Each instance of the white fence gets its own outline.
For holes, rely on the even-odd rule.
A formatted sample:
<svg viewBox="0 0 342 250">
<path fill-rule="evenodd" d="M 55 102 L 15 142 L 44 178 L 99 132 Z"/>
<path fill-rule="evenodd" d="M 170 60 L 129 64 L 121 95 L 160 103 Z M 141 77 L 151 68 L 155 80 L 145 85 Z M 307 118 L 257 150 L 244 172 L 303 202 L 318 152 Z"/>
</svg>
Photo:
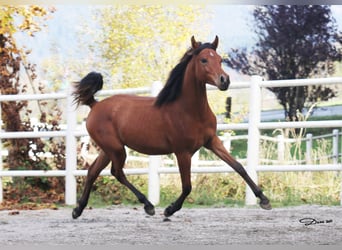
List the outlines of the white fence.
<svg viewBox="0 0 342 250">
<path fill-rule="evenodd" d="M 321 162 L 319 161 L 327 162 L 330 158 L 333 164 L 338 164 L 339 160 L 342 155 L 339 151 L 339 146 L 340 138 L 342 134 L 338 129 L 333 129 L 331 133 L 315 136 L 311 133 L 307 133 L 305 137 L 291 138 L 287 138 L 282 134 L 277 135 L 276 137 L 263 135 L 260 136 L 260 140 L 264 141 L 265 143 L 272 142 L 271 147 L 273 147 L 273 152 L 270 153 L 276 152 L 276 156 L 268 156 L 268 158 L 263 158 L 259 157 L 259 162 L 263 162 L 266 164 L 270 163 L 273 164 L 289 164 L 293 165 L 304 164 L 312 164 L 312 162 Z M 223 143 L 228 151 L 230 151 L 232 142 L 235 141 L 248 140 L 248 135 L 232 135 L 229 132 L 220 137 L 220 138 Z M 330 147 L 326 145 L 325 152 L 320 152 L 320 154 L 315 156 L 312 154 L 313 150 L 313 141 L 323 139 L 328 139 L 331 138 L 331 153 L 329 153 Z M 298 152 L 300 159 L 292 159 L 298 156 L 289 155 L 289 148 L 296 148 Z M 245 163 L 247 160 L 243 158 L 238 160 L 242 163 Z M 305 150 L 302 152 L 301 146 L 305 142 Z M 218 165 L 217 161 L 215 165 Z"/>
<path fill-rule="evenodd" d="M 261 88 L 268 87 L 274 87 L 314 85 L 342 84 L 342 77 L 318 79 L 291 80 L 273 81 L 262 81 L 261 77 L 253 76 L 250 82 L 231 83 L 230 89 L 249 88 L 250 101 L 249 106 L 249 122 L 240 124 L 218 124 L 218 130 L 248 130 L 247 157 L 246 170 L 254 181 L 258 182 L 257 172 L 262 171 L 342 171 L 342 164 L 338 159 L 332 164 L 326 164 L 316 165 L 312 164 L 284 165 L 261 165 L 259 157 L 260 133 L 260 129 L 295 128 L 342 128 L 342 120 L 322 121 L 290 122 L 261 122 L 260 118 L 261 110 Z M 66 137 L 66 165 L 65 170 L 51 170 L 47 171 L 39 170 L 32 170 L 28 171 L 20 170 L 2 170 L 2 156 L 0 147 L 0 203 L 3 199 L 2 192 L 2 177 L 27 176 L 58 176 L 65 177 L 65 203 L 69 205 L 76 205 L 76 176 L 83 176 L 87 174 L 87 170 L 77 170 L 76 163 L 77 148 L 76 145 L 76 137 L 88 135 L 85 130 L 77 130 L 76 117 L 77 112 L 72 102 L 71 90 L 67 93 L 42 94 L 38 95 L 4 95 L 0 96 L 0 102 L 6 101 L 25 100 L 60 99 L 67 99 L 66 117 L 67 123 L 67 127 L 65 131 L 43 132 L 8 132 L 0 131 L 0 139 L 13 138 L 59 137 Z M 159 201 L 159 175 L 162 173 L 178 173 L 178 167 L 162 167 L 161 156 L 149 156 L 149 168 L 125 169 L 125 174 L 148 174 L 149 183 L 148 196 L 152 203 L 157 204 Z M 98 95 L 108 95 L 124 93 L 139 94 L 147 94 L 156 95 L 161 87 L 157 82 L 150 88 L 144 88 L 104 91 L 100 91 Z M 219 166 L 202 167 L 198 161 L 192 168 L 192 172 L 197 173 L 224 173 L 233 171 L 231 168 L 223 164 Z M 246 205 L 252 205 L 256 204 L 256 199 L 249 187 L 246 187 Z M 101 175 L 110 175 L 110 171 L 106 169 L 102 171 Z M 341 181 L 341 206 L 342 204 L 342 179 Z M 214 88 L 208 87 L 209 91 Z"/>
</svg>

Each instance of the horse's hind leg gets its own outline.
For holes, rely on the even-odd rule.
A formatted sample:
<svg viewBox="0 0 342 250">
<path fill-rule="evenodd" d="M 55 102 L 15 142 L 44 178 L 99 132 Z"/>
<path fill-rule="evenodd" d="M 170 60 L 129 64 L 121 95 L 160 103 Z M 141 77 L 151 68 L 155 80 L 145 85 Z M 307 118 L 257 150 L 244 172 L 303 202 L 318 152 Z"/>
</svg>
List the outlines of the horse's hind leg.
<svg viewBox="0 0 342 250">
<path fill-rule="evenodd" d="M 78 202 L 78 206 L 74 209 L 72 213 L 72 217 L 75 219 L 79 217 L 82 213 L 88 202 L 89 197 L 91 189 L 92 186 L 94 182 L 99 175 L 102 170 L 108 165 L 110 160 L 109 159 L 107 155 L 102 151 L 101 151 L 99 155 L 91 165 L 89 168 L 87 175 L 85 184 L 83 192 Z"/>
<path fill-rule="evenodd" d="M 144 194 L 143 194 L 130 183 L 127 179 L 123 171 L 123 167 L 125 162 L 126 157 L 126 153 L 124 149 L 123 149 L 119 151 L 118 151 L 113 154 L 111 154 L 112 166 L 111 171 L 112 175 L 116 177 L 119 182 L 127 187 L 133 192 L 140 202 L 144 204 L 144 208 L 145 212 L 149 215 L 153 215 L 155 214 L 155 210 L 153 204 L 148 200 Z"/>
</svg>

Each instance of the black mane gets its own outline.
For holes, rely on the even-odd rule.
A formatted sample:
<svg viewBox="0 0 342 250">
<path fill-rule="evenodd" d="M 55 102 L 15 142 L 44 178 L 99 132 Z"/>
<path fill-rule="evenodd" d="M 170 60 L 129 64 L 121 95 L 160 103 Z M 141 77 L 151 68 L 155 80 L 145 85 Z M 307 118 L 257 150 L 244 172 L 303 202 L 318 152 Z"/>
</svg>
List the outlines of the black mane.
<svg viewBox="0 0 342 250">
<path fill-rule="evenodd" d="M 203 43 L 199 47 L 195 49 L 191 48 L 185 53 L 179 63 L 173 68 L 165 85 L 158 95 L 156 99 L 155 104 L 158 108 L 165 104 L 170 103 L 174 101 L 179 97 L 181 93 L 184 76 L 186 68 L 191 59 L 193 55 L 198 55 L 202 50 L 206 48 L 215 49 L 211 43 Z"/>
</svg>

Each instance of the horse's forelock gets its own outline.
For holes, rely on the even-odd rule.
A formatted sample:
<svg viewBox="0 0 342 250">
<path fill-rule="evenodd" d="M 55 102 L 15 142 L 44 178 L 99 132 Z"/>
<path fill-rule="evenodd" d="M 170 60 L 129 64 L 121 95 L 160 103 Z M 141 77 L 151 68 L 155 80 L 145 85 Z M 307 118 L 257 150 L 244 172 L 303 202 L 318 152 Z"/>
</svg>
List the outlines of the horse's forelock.
<svg viewBox="0 0 342 250">
<path fill-rule="evenodd" d="M 191 46 L 185 54 L 183 58 L 186 56 L 198 55 L 202 50 L 208 48 L 208 49 L 212 49 L 216 51 L 216 50 L 215 46 L 211 43 L 203 43 L 199 42 L 198 41 L 199 45 L 196 49 L 193 49 Z"/>
</svg>

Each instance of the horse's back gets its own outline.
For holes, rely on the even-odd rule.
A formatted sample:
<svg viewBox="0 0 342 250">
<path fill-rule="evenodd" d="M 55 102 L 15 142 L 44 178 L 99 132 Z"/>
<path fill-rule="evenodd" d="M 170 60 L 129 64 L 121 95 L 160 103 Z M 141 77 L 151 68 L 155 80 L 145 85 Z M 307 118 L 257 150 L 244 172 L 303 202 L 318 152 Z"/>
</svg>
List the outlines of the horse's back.
<svg viewBox="0 0 342 250">
<path fill-rule="evenodd" d="M 88 130 L 94 127 L 105 127 L 108 123 L 118 129 L 122 126 L 129 126 L 133 122 L 137 123 L 142 116 L 145 117 L 152 114 L 154 109 L 154 102 L 155 98 L 149 97 L 145 97 L 130 95 L 114 95 L 98 102 L 93 106 L 88 116 L 87 121 L 87 128 Z"/>
<path fill-rule="evenodd" d="M 127 112 L 132 112 L 136 113 L 142 109 L 146 110 L 147 109 L 152 109 L 154 105 L 155 98 L 151 97 L 146 97 L 131 95 L 116 95 L 109 97 L 98 102 L 94 106 L 88 116 L 88 119 L 90 116 L 101 117 L 105 116 L 108 117 L 122 115 L 129 113 Z"/>
</svg>

